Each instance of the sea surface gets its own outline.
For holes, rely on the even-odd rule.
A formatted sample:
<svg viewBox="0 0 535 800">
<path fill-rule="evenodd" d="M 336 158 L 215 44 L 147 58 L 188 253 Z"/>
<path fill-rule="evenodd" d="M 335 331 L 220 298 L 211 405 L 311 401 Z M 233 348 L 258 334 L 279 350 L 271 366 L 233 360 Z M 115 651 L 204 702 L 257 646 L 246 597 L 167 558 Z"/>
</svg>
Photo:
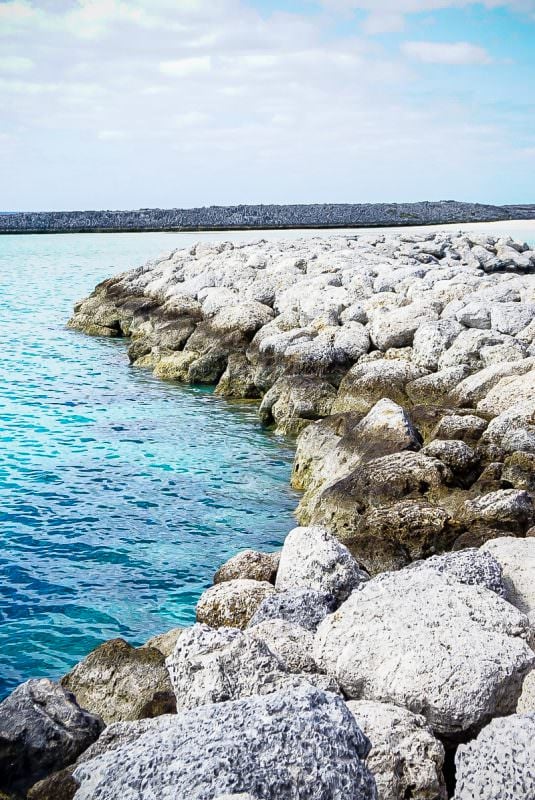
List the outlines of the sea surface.
<svg viewBox="0 0 535 800">
<path fill-rule="evenodd" d="M 261 429 L 254 404 L 225 402 L 206 388 L 188 388 L 155 380 L 149 372 L 129 367 L 124 341 L 91 338 L 64 328 L 75 301 L 89 293 L 98 281 L 171 249 L 202 239 L 255 240 L 259 231 L 242 233 L 172 234 L 163 233 L 32 236 L 0 236 L 0 699 L 24 679 L 41 676 L 58 677 L 102 641 L 120 635 L 136 645 L 174 626 L 193 622 L 195 602 L 221 562 L 242 548 L 276 549 L 292 527 L 297 497 L 289 488 L 293 443 Z M 535 222 L 461 226 L 535 241 Z M 321 231 L 260 232 L 269 239 L 318 235 Z"/>
</svg>

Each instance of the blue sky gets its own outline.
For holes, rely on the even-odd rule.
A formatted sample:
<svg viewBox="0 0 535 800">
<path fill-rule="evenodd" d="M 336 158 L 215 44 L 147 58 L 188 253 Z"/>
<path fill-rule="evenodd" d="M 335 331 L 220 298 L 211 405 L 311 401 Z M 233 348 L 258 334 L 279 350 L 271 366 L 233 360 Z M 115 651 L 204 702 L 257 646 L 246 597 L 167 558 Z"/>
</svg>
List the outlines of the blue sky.
<svg viewBox="0 0 535 800">
<path fill-rule="evenodd" d="M 2 176 L 1 210 L 162 207 L 263 202 L 358 202 L 456 198 L 498 203 L 535 201 L 535 0 L 337 0 L 0 0 L 0 168 Z"/>
</svg>

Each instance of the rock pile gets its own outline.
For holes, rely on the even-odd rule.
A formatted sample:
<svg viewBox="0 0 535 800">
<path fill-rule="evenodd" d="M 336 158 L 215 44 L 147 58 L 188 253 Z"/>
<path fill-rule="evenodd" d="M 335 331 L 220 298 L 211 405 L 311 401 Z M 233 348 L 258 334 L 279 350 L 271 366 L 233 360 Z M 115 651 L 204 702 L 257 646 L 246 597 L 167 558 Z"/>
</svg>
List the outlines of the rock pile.
<svg viewBox="0 0 535 800">
<path fill-rule="evenodd" d="M 175 798 L 181 800 L 441 800 L 445 797 L 520 800 L 535 796 L 533 745 L 535 705 L 535 538 L 534 534 L 535 444 L 535 251 L 512 240 L 444 234 L 403 235 L 390 239 L 381 236 L 323 239 L 281 244 L 195 246 L 103 283 L 77 307 L 70 326 L 93 334 L 130 337 L 130 360 L 167 379 L 216 383 L 219 394 L 261 399 L 260 418 L 284 432 L 299 433 L 292 482 L 303 494 L 297 513 L 301 525 L 290 533 L 278 555 L 243 551 L 221 566 L 197 605 L 197 623 L 184 631 L 173 630 L 136 649 L 118 639 L 100 646 L 57 684 L 45 680 L 22 685 L 0 705 L 0 790 L 38 800 Z"/>
</svg>

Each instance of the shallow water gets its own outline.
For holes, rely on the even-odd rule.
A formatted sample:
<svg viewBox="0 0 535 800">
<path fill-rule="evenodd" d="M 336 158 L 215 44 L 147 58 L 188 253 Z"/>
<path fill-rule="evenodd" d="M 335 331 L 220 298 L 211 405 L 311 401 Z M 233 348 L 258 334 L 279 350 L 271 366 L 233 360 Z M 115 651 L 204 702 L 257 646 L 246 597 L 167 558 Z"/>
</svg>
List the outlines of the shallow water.
<svg viewBox="0 0 535 800">
<path fill-rule="evenodd" d="M 174 625 L 193 621 L 195 601 L 221 562 L 243 547 L 275 549 L 291 527 L 296 498 L 288 487 L 293 451 L 291 443 L 261 430 L 254 405 L 224 402 L 205 389 L 180 387 L 154 380 L 150 373 L 128 367 L 124 342 L 95 339 L 64 329 L 74 301 L 90 292 L 98 281 L 168 250 L 202 239 L 258 240 L 259 232 L 223 234 L 115 234 L 0 237 L 0 627 L 0 698 L 21 681 L 33 676 L 59 676 L 101 641 L 120 635 L 137 644 Z M 535 241 L 535 222 L 456 226 Z M 321 231 L 274 231 L 260 234 L 269 239 L 318 235 Z"/>
<path fill-rule="evenodd" d="M 120 235 L 0 237 L 1 360 L 0 368 L 0 697 L 21 681 L 33 676 L 59 676 L 100 641 L 120 635 L 137 644 L 158 632 L 193 620 L 195 601 L 221 562 L 243 547 L 275 549 L 291 528 L 296 498 L 288 487 L 293 451 L 290 444 L 261 430 L 254 405 L 226 403 L 207 390 L 180 387 L 154 380 L 149 373 L 128 367 L 125 342 L 93 339 L 64 329 L 74 300 L 89 292 L 98 280 L 184 242 L 184 235 Z"/>
</svg>

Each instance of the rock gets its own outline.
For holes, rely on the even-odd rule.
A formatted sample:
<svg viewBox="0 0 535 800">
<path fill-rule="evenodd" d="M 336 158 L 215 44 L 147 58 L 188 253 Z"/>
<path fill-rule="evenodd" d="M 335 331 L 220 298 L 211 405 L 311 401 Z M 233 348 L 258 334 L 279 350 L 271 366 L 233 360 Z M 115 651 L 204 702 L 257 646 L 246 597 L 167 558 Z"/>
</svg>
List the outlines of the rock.
<svg viewBox="0 0 535 800">
<path fill-rule="evenodd" d="M 379 309 L 372 315 L 369 326 L 369 331 L 372 342 L 378 349 L 384 351 L 393 347 L 406 347 L 412 344 L 415 333 L 422 324 L 438 319 L 437 309 L 422 302 L 414 302 L 414 303 L 392 310 Z"/>
<path fill-rule="evenodd" d="M 459 406 L 474 407 L 488 395 L 494 387 L 502 383 L 503 379 L 512 376 L 521 376 L 528 372 L 533 366 L 533 359 L 524 359 L 512 362 L 500 363 L 489 366 L 464 379 L 451 394 L 451 400 Z"/>
<path fill-rule="evenodd" d="M 274 584 L 280 556 L 280 552 L 272 553 L 264 553 L 248 549 L 238 553 L 222 565 L 217 571 L 214 576 L 214 584 L 237 579 L 244 579 L 267 582 Z"/>
<path fill-rule="evenodd" d="M 510 536 L 492 539 L 484 544 L 482 549 L 492 555 L 501 566 L 508 600 L 530 619 L 532 625 L 535 625 L 535 538 L 527 538 L 523 539 Z"/>
<path fill-rule="evenodd" d="M 502 460 L 509 453 L 520 451 L 535 454 L 535 426 L 534 422 L 535 406 L 535 399 L 523 401 L 510 407 L 491 420 L 480 441 L 481 448 L 485 451 L 488 458 Z"/>
<path fill-rule="evenodd" d="M 445 440 L 435 439 L 423 448 L 422 453 L 427 456 L 438 459 L 448 466 L 456 476 L 465 478 L 471 474 L 473 474 L 479 463 L 480 459 L 474 449 L 461 440 Z"/>
<path fill-rule="evenodd" d="M 524 533 L 533 523 L 534 512 L 532 499 L 528 492 L 520 490 L 509 489 L 491 492 L 464 503 L 463 516 L 466 524 L 474 528 L 484 526 L 498 530 Z"/>
<path fill-rule="evenodd" d="M 406 393 L 412 403 L 425 405 L 442 404 L 449 401 L 449 396 L 452 391 L 455 390 L 459 383 L 469 375 L 471 370 L 467 365 L 460 365 L 458 366 L 450 367 L 422 377 L 407 384 L 405 388 Z"/>
<path fill-rule="evenodd" d="M 196 617 L 198 622 L 207 624 L 215 628 L 222 626 L 238 628 L 245 628 L 263 601 L 275 592 L 273 585 L 267 582 L 248 579 L 234 579 L 213 585 L 201 595 L 196 608 Z"/>
<path fill-rule="evenodd" d="M 53 774 L 35 784 L 27 793 L 27 800 L 74 800 L 75 794 L 79 787 L 78 782 L 74 780 L 72 774 L 74 765 Z"/>
<path fill-rule="evenodd" d="M 290 434 L 298 434 L 309 422 L 328 415 L 336 397 L 336 391 L 332 385 L 326 381 L 313 376 L 284 376 L 277 381 L 264 397 L 260 406 L 259 415 L 262 422 L 267 425 L 275 423 L 277 433 Z"/>
<path fill-rule="evenodd" d="M 426 369 L 436 371 L 441 356 L 448 348 L 463 329 L 460 323 L 452 319 L 440 319 L 419 326 L 414 335 L 413 348 L 413 362 Z"/>
<path fill-rule="evenodd" d="M 179 351 L 159 358 L 154 368 L 153 375 L 164 380 L 188 382 L 189 378 L 189 371 L 191 366 L 198 358 L 198 354 L 193 352 L 185 352 Z"/>
<path fill-rule="evenodd" d="M 328 594 L 307 588 L 298 588 L 279 592 L 266 598 L 259 607 L 249 623 L 249 629 L 265 621 L 274 620 L 282 620 L 310 631 L 314 632 L 326 615 L 333 612 L 336 607 L 336 599 L 332 594 Z"/>
<path fill-rule="evenodd" d="M 502 473 L 502 480 L 516 489 L 522 489 L 531 492 L 535 492 L 535 453 L 515 452 L 505 458 Z"/>
<path fill-rule="evenodd" d="M 514 376 L 504 377 L 491 389 L 485 397 L 478 402 L 477 407 L 478 411 L 488 415 L 496 416 L 525 401 L 532 401 L 535 388 L 535 371 L 533 368 L 531 371 Z M 525 359 L 531 363 L 531 360 Z M 521 365 L 525 362 L 519 362 Z"/>
<path fill-rule="evenodd" d="M 313 647 L 313 634 L 300 626 L 281 619 L 266 619 L 248 628 L 250 635 L 266 643 L 270 650 L 278 656 L 284 663 L 288 671 L 297 673 L 308 672 L 318 672 L 312 653 Z"/>
<path fill-rule="evenodd" d="M 143 647 L 146 648 L 154 648 L 158 650 L 166 657 L 172 653 L 176 644 L 176 642 L 185 628 L 180 627 L 176 627 L 164 633 L 156 635 L 148 640 Z"/>
<path fill-rule="evenodd" d="M 374 781 L 362 761 L 369 752 L 369 744 L 341 699 L 309 687 L 262 697 L 255 697 L 218 705 L 210 705 L 178 716 L 156 719 L 141 733 L 136 733 L 135 727 L 122 733 L 122 744 L 120 725 L 113 726 L 109 736 L 119 736 L 119 744 L 77 767 L 75 778 L 81 785 L 76 800 L 117 800 L 140 800 L 147 797 L 187 800 L 231 794 L 249 793 L 265 800 L 373 800 L 376 796 Z"/>
<path fill-rule="evenodd" d="M 516 710 L 518 714 L 529 713 L 535 713 L 535 670 L 531 670 L 526 677 L 523 683 L 521 694 L 518 701 Z"/>
<path fill-rule="evenodd" d="M 19 686 L 0 704 L 0 789 L 23 792 L 39 780 L 70 764 L 97 739 L 104 726 L 100 718 L 80 708 L 73 695 L 57 684 L 47 679 L 27 681 Z"/>
<path fill-rule="evenodd" d="M 421 367 L 403 360 L 397 360 L 380 359 L 364 363 L 360 363 L 351 368 L 342 381 L 339 388 L 338 395 L 331 409 L 332 414 L 350 411 L 366 414 L 379 400 L 387 398 L 403 406 L 409 404 L 409 399 L 405 389 L 408 384 L 424 376 L 428 372 Z"/>
<path fill-rule="evenodd" d="M 511 713 L 516 706 L 524 676 L 535 664 L 535 655 L 525 640 L 529 635 L 529 620 L 507 602 L 486 588 L 463 584 L 445 574 L 415 569 L 385 574 L 367 583 L 321 623 L 315 637 L 314 656 L 320 668 L 337 679 L 346 696 L 350 698 L 394 703 L 424 716 L 435 733 L 454 739 L 478 730 L 494 716 Z"/>
<path fill-rule="evenodd" d="M 476 444 L 487 427 L 487 421 L 478 416 L 471 414 L 462 415 L 448 414 L 441 419 L 432 435 L 435 439 L 454 440 L 460 440 L 470 444 Z"/>
<path fill-rule="evenodd" d="M 362 583 L 368 579 L 368 575 L 362 571 L 345 546 L 329 534 L 325 527 L 298 527 L 288 534 L 282 549 L 276 581 L 276 588 L 279 592 L 300 588 L 307 588 L 332 595 L 340 602 Z"/>
<path fill-rule="evenodd" d="M 379 800 L 446 800 L 447 794 L 442 770 L 444 762 L 444 749 L 427 725 L 424 718 L 392 704 L 369 701 L 349 701 L 347 704 L 359 727 L 370 740 L 372 747 L 366 763 L 376 782 Z"/>
<path fill-rule="evenodd" d="M 113 639 L 99 646 L 62 678 L 61 684 L 74 694 L 79 704 L 103 719 L 106 724 L 113 722 L 140 719 L 174 712 L 175 706 L 172 688 L 165 666 L 165 658 L 160 650 L 150 647 L 134 648 L 122 639 Z"/>
<path fill-rule="evenodd" d="M 535 714 L 515 715 L 493 720 L 484 728 L 475 740 L 458 748 L 455 760 L 457 781 L 454 800 L 471 800 L 481 798 L 485 800 L 516 800 L 532 798 L 535 794 Z"/>
<path fill-rule="evenodd" d="M 414 570 L 431 570 L 440 574 L 445 574 L 464 584 L 481 586 L 486 588 L 503 598 L 508 599 L 505 583 L 503 578 L 501 565 L 491 553 L 475 548 L 469 548 L 454 552 L 446 553 L 411 564 L 407 569 Z"/>
<path fill-rule="evenodd" d="M 490 309 L 488 304 L 478 301 L 474 301 L 469 303 L 457 312 L 456 317 L 461 324 L 467 328 L 484 329 L 491 329 Z"/>
<path fill-rule="evenodd" d="M 455 366 L 463 365 L 467 365 L 473 370 L 480 369 L 482 365 L 481 358 L 481 349 L 486 346 L 490 346 L 502 344 L 504 340 L 504 336 L 496 332 L 470 328 L 472 329 L 463 329 L 447 350 L 440 356 L 438 366 L 440 370 Z"/>
</svg>

